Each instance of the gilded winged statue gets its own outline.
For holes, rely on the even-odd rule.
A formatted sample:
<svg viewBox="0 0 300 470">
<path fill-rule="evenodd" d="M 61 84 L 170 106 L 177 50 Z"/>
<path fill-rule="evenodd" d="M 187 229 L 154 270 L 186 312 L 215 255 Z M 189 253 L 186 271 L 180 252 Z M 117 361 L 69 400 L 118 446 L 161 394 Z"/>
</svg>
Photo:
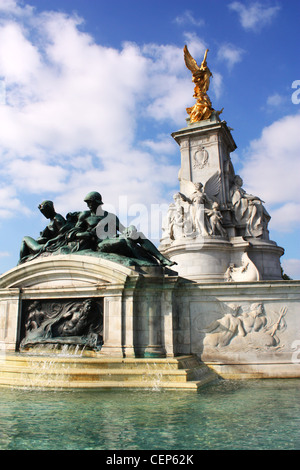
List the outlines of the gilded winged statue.
<svg viewBox="0 0 300 470">
<path fill-rule="evenodd" d="M 190 121 L 191 123 L 209 119 L 213 111 L 212 104 L 207 94 L 209 88 L 210 82 L 210 78 L 213 75 L 207 65 L 207 58 L 208 48 L 205 52 L 203 60 L 200 66 L 198 65 L 196 61 L 191 55 L 186 45 L 184 47 L 184 57 L 185 63 L 187 67 L 192 73 L 192 80 L 195 84 L 194 93 L 193 97 L 197 100 L 194 106 L 186 109 L 188 114 L 190 115 Z"/>
</svg>

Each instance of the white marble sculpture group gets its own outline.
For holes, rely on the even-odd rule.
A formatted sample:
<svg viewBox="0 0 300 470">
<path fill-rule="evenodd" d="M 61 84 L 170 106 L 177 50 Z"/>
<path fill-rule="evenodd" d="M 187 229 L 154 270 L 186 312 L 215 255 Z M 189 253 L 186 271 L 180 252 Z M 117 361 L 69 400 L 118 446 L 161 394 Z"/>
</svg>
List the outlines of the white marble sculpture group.
<svg viewBox="0 0 300 470">
<path fill-rule="evenodd" d="M 170 204 L 164 226 L 162 228 L 162 241 L 165 243 L 184 238 L 211 237 L 217 236 L 225 238 L 229 237 L 223 222 L 223 217 L 217 197 L 219 193 L 221 180 L 218 172 L 213 177 L 208 180 L 205 186 L 200 182 L 196 183 L 187 182 L 186 187 L 190 189 L 189 194 L 176 193 L 173 197 L 174 203 Z M 245 225 L 245 237 L 266 238 L 268 224 L 270 217 L 263 204 L 260 198 L 249 194 L 242 188 L 243 182 L 240 176 L 236 175 L 233 183 L 230 189 L 231 205 L 231 209 L 233 217 L 237 225 Z"/>
</svg>

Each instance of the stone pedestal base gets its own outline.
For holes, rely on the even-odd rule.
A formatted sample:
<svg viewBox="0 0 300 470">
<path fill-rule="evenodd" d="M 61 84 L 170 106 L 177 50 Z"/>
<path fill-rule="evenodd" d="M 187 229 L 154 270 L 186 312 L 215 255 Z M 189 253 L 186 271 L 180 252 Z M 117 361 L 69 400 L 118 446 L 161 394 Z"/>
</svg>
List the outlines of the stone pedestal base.
<svg viewBox="0 0 300 470">
<path fill-rule="evenodd" d="M 172 244 L 160 246 L 160 251 L 168 258 L 177 263 L 173 268 L 178 274 L 181 277 L 199 282 L 243 281 L 249 282 L 261 280 L 280 280 L 282 277 L 281 273 L 280 258 L 284 252 L 282 248 L 277 246 L 275 242 L 257 239 L 251 239 L 247 240 L 242 237 L 234 237 L 227 240 L 220 237 L 205 237 L 201 239 L 186 239 L 175 240 Z"/>
<path fill-rule="evenodd" d="M 166 257 L 177 263 L 173 268 L 177 272 L 179 276 L 187 279 L 201 281 L 223 281 L 225 273 L 230 262 L 232 246 L 230 242 L 223 239 L 216 239 L 209 238 L 198 241 L 197 239 L 191 240 L 183 239 L 175 241 L 172 245 L 165 247 L 161 244 L 160 249 Z"/>
</svg>

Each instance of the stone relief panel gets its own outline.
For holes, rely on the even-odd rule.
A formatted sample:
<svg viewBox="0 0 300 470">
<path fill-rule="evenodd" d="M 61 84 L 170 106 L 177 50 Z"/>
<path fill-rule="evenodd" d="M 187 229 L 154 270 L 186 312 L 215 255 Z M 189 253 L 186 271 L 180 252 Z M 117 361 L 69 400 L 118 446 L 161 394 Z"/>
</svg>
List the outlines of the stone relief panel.
<svg viewBox="0 0 300 470">
<path fill-rule="evenodd" d="M 265 306 L 261 303 L 254 303 L 249 306 L 243 308 L 239 305 L 233 304 L 227 306 L 228 312 L 218 320 L 213 322 L 204 328 L 205 336 L 203 343 L 205 347 L 216 348 L 223 348 L 228 347 L 240 350 L 241 346 L 245 349 L 249 348 L 262 349 L 283 347 L 280 338 L 280 334 L 285 330 L 287 326 L 285 318 L 287 312 L 287 308 L 283 307 L 277 312 L 270 312 L 266 315 Z"/>
<path fill-rule="evenodd" d="M 24 301 L 22 307 L 23 312 L 22 317 L 21 338 L 20 348 L 27 348 L 34 345 L 47 344 L 55 344 L 59 345 L 63 344 L 82 345 L 95 349 L 100 349 L 102 344 L 103 322 L 103 299 L 96 299 L 90 298 L 71 300 L 64 299 L 56 300 L 38 300 Z"/>
<path fill-rule="evenodd" d="M 287 321 L 288 307 L 284 305 L 278 306 L 265 305 L 263 302 L 257 302 L 244 304 L 238 303 L 223 303 L 221 302 L 218 309 L 221 315 L 216 313 L 216 305 L 210 304 L 215 310 L 211 315 L 207 312 L 200 313 L 195 312 L 193 316 L 194 340 L 195 347 L 198 340 L 198 350 L 210 355 L 218 352 L 224 354 L 230 353 L 265 352 L 272 350 L 280 351 L 285 349 L 290 346 L 285 344 L 281 336 L 287 328 Z"/>
</svg>

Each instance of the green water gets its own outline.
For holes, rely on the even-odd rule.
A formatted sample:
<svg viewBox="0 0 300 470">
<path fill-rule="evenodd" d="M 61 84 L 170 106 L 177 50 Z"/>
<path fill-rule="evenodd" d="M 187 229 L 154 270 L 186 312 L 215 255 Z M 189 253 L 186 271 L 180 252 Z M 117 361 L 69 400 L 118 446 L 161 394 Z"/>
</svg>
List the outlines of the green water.
<svg viewBox="0 0 300 470">
<path fill-rule="evenodd" d="M 18 390 L 0 389 L 0 450 L 7 450 L 196 450 L 259 450 L 274 449 L 291 450 L 300 449 L 300 380 L 256 380 L 254 381 L 221 381 L 198 392 L 186 392 L 155 390 L 117 391 L 58 391 Z"/>
</svg>

